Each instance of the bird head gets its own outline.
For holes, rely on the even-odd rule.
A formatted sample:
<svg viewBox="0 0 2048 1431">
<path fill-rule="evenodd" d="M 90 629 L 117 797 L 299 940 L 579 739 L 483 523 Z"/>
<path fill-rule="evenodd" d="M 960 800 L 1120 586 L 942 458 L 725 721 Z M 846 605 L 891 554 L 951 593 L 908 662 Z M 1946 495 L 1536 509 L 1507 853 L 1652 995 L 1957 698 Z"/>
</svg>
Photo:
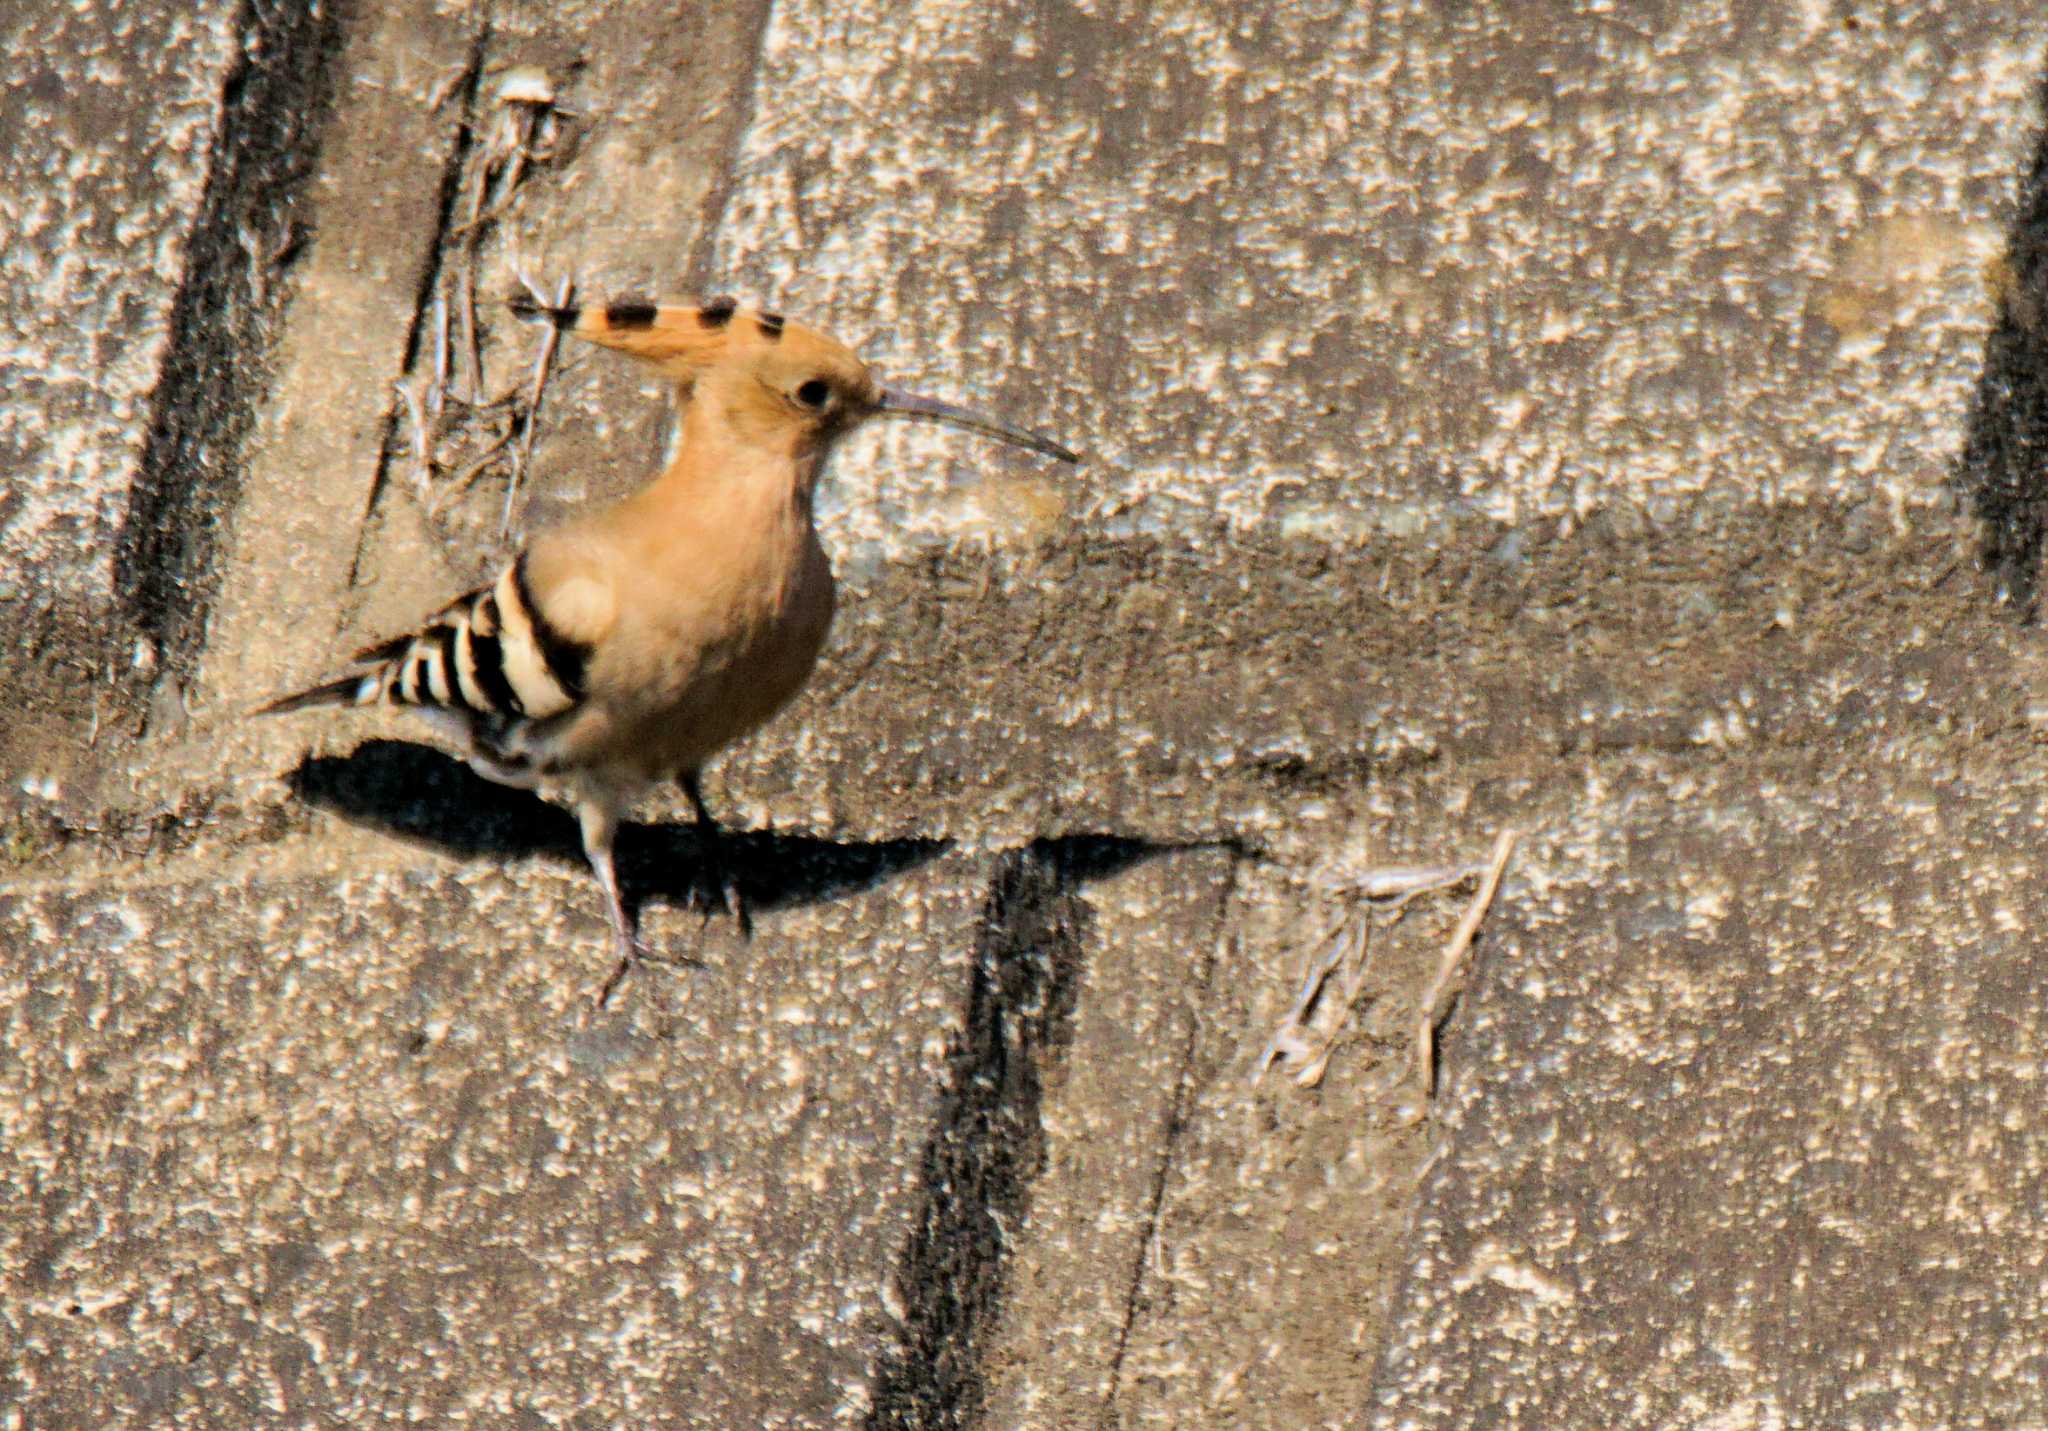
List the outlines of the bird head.
<svg viewBox="0 0 2048 1431">
<path fill-rule="evenodd" d="M 1066 447 L 1003 419 L 939 399 L 885 386 L 853 351 L 822 332 L 778 315 L 719 298 L 694 306 L 623 300 L 603 306 L 546 308 L 521 295 L 511 301 L 518 317 L 549 320 L 565 332 L 628 354 L 656 368 L 677 385 L 682 402 L 707 402 L 734 433 L 752 441 L 814 452 L 871 417 L 893 415 L 960 426 L 1071 463 L 1079 459 Z"/>
</svg>

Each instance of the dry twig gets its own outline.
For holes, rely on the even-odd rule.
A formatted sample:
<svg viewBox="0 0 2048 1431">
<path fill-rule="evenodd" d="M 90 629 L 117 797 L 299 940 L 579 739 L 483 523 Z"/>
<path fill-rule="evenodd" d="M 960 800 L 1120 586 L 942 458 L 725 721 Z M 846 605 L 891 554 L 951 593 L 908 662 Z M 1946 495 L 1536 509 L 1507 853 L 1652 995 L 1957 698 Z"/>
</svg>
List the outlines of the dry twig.
<svg viewBox="0 0 2048 1431">
<path fill-rule="evenodd" d="M 411 444 L 415 466 L 415 494 L 424 506 L 427 500 L 435 467 L 433 447 L 433 437 L 422 396 L 415 381 L 407 380 L 395 384 L 395 390 L 405 405 L 411 425 Z"/>
<path fill-rule="evenodd" d="M 517 66 L 503 74 L 493 90 L 494 107 L 465 173 L 461 215 L 448 232 L 453 251 L 434 292 L 430 325 L 431 373 L 402 391 L 412 426 L 418 491 L 429 513 L 440 505 L 429 497 L 428 480 L 438 473 L 456 473 L 452 491 L 463 491 L 509 456 L 510 472 L 498 537 L 504 540 L 534 441 L 534 421 L 558 340 L 551 329 L 529 378 L 490 398 L 477 301 L 478 273 L 484 232 L 512 204 L 531 167 L 555 156 L 558 117 L 570 114 L 555 104 L 553 80 L 538 66 Z M 513 410 L 513 425 L 499 432 L 486 414 L 509 405 Z M 436 103 L 445 102 L 456 91 L 444 85 Z M 558 303 L 566 303 L 574 290 L 565 282 Z M 457 87 L 471 76 L 466 70 L 456 78 Z"/>
<path fill-rule="evenodd" d="M 456 471 L 449 484 L 456 491 L 466 491 L 486 469 L 496 461 L 512 441 L 514 434 L 513 430 L 508 427 L 499 432 L 493 440 L 466 465 Z"/>
<path fill-rule="evenodd" d="M 1475 880 L 1479 887 L 1443 954 L 1435 980 L 1423 1002 L 1417 1048 L 1426 1093 L 1433 1090 L 1434 1033 L 1479 926 L 1491 904 L 1517 832 L 1506 829 L 1497 838 L 1490 864 L 1372 867 L 1331 883 L 1331 890 L 1351 906 L 1302 964 L 1295 998 L 1256 1061 L 1251 1075 L 1254 1084 L 1276 1063 L 1302 1087 L 1316 1087 L 1364 989 L 1373 923 L 1395 923 L 1408 903 L 1419 896 Z"/>
<path fill-rule="evenodd" d="M 1377 914 L 1390 923 L 1399 918 L 1407 903 L 1420 895 L 1480 877 L 1484 867 L 1476 866 L 1374 867 L 1335 884 L 1333 892 L 1353 905 L 1329 932 L 1320 954 L 1305 958 L 1296 997 L 1255 1064 L 1251 1078 L 1256 1082 L 1277 1062 L 1303 1088 L 1319 1084 L 1336 1043 L 1349 1022 L 1351 1008 L 1364 989 L 1373 921 Z"/>
<path fill-rule="evenodd" d="M 476 316 L 476 244 L 473 236 L 464 246 L 464 259 L 460 276 L 458 294 L 464 342 L 469 362 L 469 383 L 466 400 L 471 406 L 480 401 L 487 385 L 481 354 Z"/>
<path fill-rule="evenodd" d="M 1479 928 L 1489 910 L 1518 836 L 1513 828 L 1503 829 L 1497 837 L 1490 862 L 1477 891 L 1442 955 L 1436 977 L 1421 1005 L 1415 1032 L 1415 1060 L 1425 1097 L 1433 1099 L 1435 1088 L 1435 1032 L 1444 1015 L 1448 1002 L 1462 988 L 1467 957 Z"/>
<path fill-rule="evenodd" d="M 514 503 L 531 454 L 542 398 L 561 332 L 555 324 L 547 323 L 534 365 L 519 442 L 515 453 L 502 511 L 498 538 L 501 543 L 508 537 Z M 552 303 L 522 274 L 520 279 L 537 302 L 557 310 L 567 307 L 574 295 L 574 283 L 566 277 L 560 283 Z"/>
<path fill-rule="evenodd" d="M 434 332 L 433 375 L 426 406 L 430 415 L 437 419 L 442 415 L 449 373 L 449 316 L 445 293 L 437 288 L 433 302 Z"/>
</svg>

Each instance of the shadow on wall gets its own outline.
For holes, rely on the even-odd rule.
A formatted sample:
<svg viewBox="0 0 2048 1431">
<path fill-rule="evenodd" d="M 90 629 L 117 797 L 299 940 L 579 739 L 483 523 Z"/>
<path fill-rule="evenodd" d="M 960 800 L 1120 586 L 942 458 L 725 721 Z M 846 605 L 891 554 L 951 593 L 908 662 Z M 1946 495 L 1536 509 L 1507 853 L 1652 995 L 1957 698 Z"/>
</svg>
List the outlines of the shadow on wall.
<svg viewBox="0 0 2048 1431">
<path fill-rule="evenodd" d="M 455 856 L 510 858 L 542 855 L 582 873 L 587 869 L 576 821 L 567 812 L 531 794 L 485 781 L 458 761 L 425 745 L 378 738 L 365 742 L 345 757 L 308 757 L 286 778 L 299 799 L 351 821 Z M 721 907 L 724 899 L 711 874 L 714 865 L 728 872 L 749 908 L 757 912 L 808 904 L 867 887 L 940 855 L 947 841 L 914 838 L 848 843 L 768 832 L 719 832 L 715 860 L 706 863 L 707 843 L 692 824 L 626 823 L 618 833 L 617 862 L 623 898 L 634 909 L 650 899 L 707 910 Z"/>
<path fill-rule="evenodd" d="M 1046 1154 L 1041 1115 L 1045 1078 L 1063 1060 L 1094 939 L 1085 885 L 1161 854 L 1209 847 L 1247 856 L 1229 839 L 1170 844 L 1106 835 L 1077 834 L 1039 840 L 998 857 L 977 932 L 961 1027 L 947 1051 L 944 1091 L 919 1164 L 920 1202 L 894 1277 L 905 1310 L 899 1333 L 877 1365 L 870 1428 L 972 1426 L 985 1394 L 987 1342 L 1006 1293 L 1010 1231 L 1022 1223 Z M 535 796 L 486 781 L 449 756 L 416 743 L 374 738 L 344 757 L 306 758 L 287 778 L 299 799 L 358 824 L 460 857 L 545 857 L 582 872 L 585 864 L 576 823 L 569 814 Z M 799 905 L 866 888 L 941 854 L 948 842 L 924 838 L 850 844 L 765 832 L 719 833 L 716 860 L 756 911 Z M 708 909 L 722 904 L 694 825 L 627 824 L 619 831 L 618 868 L 628 904 L 655 897 Z"/>
<path fill-rule="evenodd" d="M 1983 524 L 1981 560 L 1996 582 L 1997 594 L 2028 622 L 2035 619 L 2043 546 L 2048 543 L 2048 127 L 2043 128 L 2022 184 L 2019 206 L 2006 251 L 2007 281 L 1998 322 L 1990 338 L 1965 441 L 1953 481 Z M 2037 107 L 2048 118 L 2048 78 L 2044 78 Z"/>
</svg>

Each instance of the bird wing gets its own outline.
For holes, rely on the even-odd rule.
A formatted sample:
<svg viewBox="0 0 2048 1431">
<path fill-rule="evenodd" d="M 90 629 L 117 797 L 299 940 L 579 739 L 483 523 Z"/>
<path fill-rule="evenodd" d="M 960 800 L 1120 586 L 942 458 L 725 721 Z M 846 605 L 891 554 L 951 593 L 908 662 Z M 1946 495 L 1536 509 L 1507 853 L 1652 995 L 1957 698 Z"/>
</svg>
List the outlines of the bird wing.
<svg viewBox="0 0 2048 1431">
<path fill-rule="evenodd" d="M 360 670 L 274 701 L 259 709 L 258 714 L 285 713 L 319 704 L 367 705 L 383 702 L 405 706 L 441 709 L 476 717 L 499 729 L 518 722 L 550 720 L 572 711 L 587 695 L 590 663 L 616 621 L 616 605 L 602 565 L 580 562 L 544 539 L 512 562 L 493 584 L 473 590 L 438 611 L 417 630 L 362 649 L 352 659 Z"/>
</svg>

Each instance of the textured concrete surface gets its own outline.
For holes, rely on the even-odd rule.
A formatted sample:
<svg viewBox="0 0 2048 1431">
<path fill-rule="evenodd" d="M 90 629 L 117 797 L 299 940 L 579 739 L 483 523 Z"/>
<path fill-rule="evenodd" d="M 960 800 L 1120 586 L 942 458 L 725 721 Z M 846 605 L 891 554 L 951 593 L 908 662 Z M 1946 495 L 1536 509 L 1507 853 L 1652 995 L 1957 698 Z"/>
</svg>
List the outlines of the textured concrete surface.
<svg viewBox="0 0 2048 1431">
<path fill-rule="evenodd" d="M 122 600 L 119 553 L 130 512 L 144 497 L 158 383 L 212 164 L 225 80 L 236 57 L 232 6 L 13 6 L 0 21 L 0 45 L 14 78 L 0 95 L 0 129 L 11 137 L 0 160 L 0 578 L 0 624 L 9 634 L 0 662 L 9 697 L 0 724 L 0 766 L 58 794 L 89 785 L 94 763 L 71 754 L 99 731 L 99 709 L 113 691 L 153 676 L 159 654 Z"/>
<path fill-rule="evenodd" d="M 0 672 L 0 1328 L 0 1400 L 27 1423 L 615 1425 L 1995 1425 L 2048 1417 L 2039 1377 L 2029 967 L 2046 671 L 2026 607 L 2048 525 L 2041 15 L 2020 4 L 1926 6 L 1906 19 L 1832 8 L 1145 7 L 520 4 L 389 3 L 197 13 L 204 55 L 298 56 L 315 90 L 192 72 L 191 164 L 95 161 L 158 227 L 158 356 L 18 402 L 0 434 L 45 476 L 0 502 L 9 551 L 65 549 L 21 600 L 71 612 L 74 630 Z M 870 427 L 835 463 L 826 527 L 849 597 L 817 685 L 710 782 L 761 921 L 752 945 L 700 917 L 695 843 L 654 801 L 624 858 L 660 942 L 701 965 L 651 973 L 596 1016 L 603 930 L 565 820 L 467 779 L 384 718 L 248 724 L 246 706 L 421 614 L 499 555 L 507 467 L 470 465 L 503 417 L 444 418 L 422 472 L 410 410 L 447 318 L 456 386 L 469 382 L 460 304 L 475 290 L 485 398 L 525 383 L 535 340 L 496 316 L 521 274 L 595 295 L 736 292 L 852 337 L 897 381 L 999 407 L 1086 450 L 1077 474 L 923 426 Z M 1527 832 L 1447 1031 L 1434 1110 L 1404 1075 L 1407 1026 L 1457 900 L 1422 903 L 1386 933 L 1319 1089 L 1247 1078 L 1350 865 L 1476 858 L 1503 824 Z M 638 481 L 667 441 L 658 396 L 617 365 L 566 349 L 550 385 L 514 529 Z M 541 66 L 558 106 L 503 207 L 467 222 L 506 155 L 512 66 Z M 164 133 L 141 88 L 68 90 L 38 80 L 4 98 L 113 135 Z M 106 265 L 58 224 L 8 245 L 7 270 L 98 302 Z M 9 341 L 51 380 L 97 361 L 74 333 L 8 307 Z M 7 214 L 60 210 L 30 145 Z M 58 422 L 91 439 L 62 480 L 45 460 Z M 252 215 L 264 266 L 217 261 Z M 163 194 L 178 182 L 199 215 L 182 241 Z M 80 10 L 80 55 L 119 24 Z"/>
<path fill-rule="evenodd" d="M 865 1397 L 865 1381 L 890 1335 L 893 1259 L 920 1198 L 916 1155 L 955 1018 L 957 970 L 975 913 L 970 872 L 932 867 L 775 914 L 751 944 L 700 970 L 650 974 L 624 1012 L 592 1016 L 589 923 L 567 861 L 513 883 L 497 870 L 336 869 L 285 876 L 299 851 L 287 843 L 210 873 L 188 862 L 178 878 L 31 890 L 0 899 L 0 940 L 15 951 L 6 979 L 4 1299 L 0 1399 L 32 1426 L 380 1424 L 824 1424 Z M 879 851 L 877 873 L 923 864 L 930 850 Z M 804 867 L 801 841 L 775 852 L 783 871 Z"/>
<path fill-rule="evenodd" d="M 1407 1284 L 1383 1359 L 1372 1426 L 1470 1425 L 1479 1406 L 1497 1426 L 2010 1426 L 2036 1423 L 2048 1406 L 2039 1339 L 2048 1182 L 2035 1121 L 2047 1014 L 2029 933 L 2044 917 L 2033 751 L 1921 749 L 1880 737 L 1890 757 L 1880 763 L 1830 750 L 1737 759 L 1678 781 L 1655 769 L 1617 774 L 1599 803 L 1547 826 L 1523 866 L 1524 890 L 1488 948 L 1485 984 L 1450 1056 L 1465 1067 L 1446 1114 L 1455 1136 L 1426 1186 Z"/>
<path fill-rule="evenodd" d="M 176 709 L 204 632 L 256 410 L 269 388 L 270 350 L 288 273 L 310 236 L 298 205 L 318 163 L 346 3 L 245 8 L 218 2 L 187 6 L 17 6 L 0 24 L 0 47 L 19 79 L 0 100 L 0 119 L 12 137 L 0 174 L 0 471 L 0 616 L 10 632 L 0 663 L 10 697 L 0 723 L 0 759 L 48 793 L 71 789 L 77 813 L 92 808 L 114 747 Z M 77 756 L 107 739 L 97 761 Z"/>
<path fill-rule="evenodd" d="M 1466 508 L 1509 521 L 1589 513 L 1621 499 L 1665 513 L 1700 491 L 1723 504 L 1879 497 L 1887 508 L 1931 500 L 1947 471 L 1991 312 L 1980 269 L 1998 244 L 2033 137 L 2040 17 L 2021 5 L 1930 7 L 1882 25 L 1818 4 L 1734 16 L 1726 6 L 1632 5 L 1626 15 L 1458 9 L 1433 4 L 1087 7 L 929 3 L 893 24 L 818 0 L 778 7 L 719 245 L 720 268 L 796 307 L 838 313 L 894 371 L 970 374 L 986 391 L 1078 433 L 1115 480 L 1088 503 L 1112 531 L 1181 531 L 1214 517 L 1340 539 L 1383 529 L 1411 537 Z M 840 467 L 854 531 L 900 542 L 942 516 L 976 473 L 929 433 L 900 428 L 873 436 Z"/>
<path fill-rule="evenodd" d="M 12 138 L 0 167 L 0 329 L 5 341 L 5 400 L 0 405 L 0 462 L 12 476 L 0 514 L 0 601 L 112 604 L 115 546 L 139 472 L 173 307 L 187 270 L 187 240 L 206 188 L 222 110 L 222 88 L 236 55 L 233 6 L 126 6 L 13 6 L 0 34 L 16 76 L 0 99 L 0 125 Z"/>
<path fill-rule="evenodd" d="M 995 1425 L 1079 1425 L 1091 1423 L 1115 1397 L 1130 1326 L 1133 1291 L 1152 1246 L 1163 1176 L 1176 1150 L 1176 1126 L 1184 1114 L 1188 1057 L 1200 1014 L 1211 1002 L 1210 982 L 1238 874 L 1227 851 L 1207 850 L 1155 857 L 1089 891 L 1095 946 L 1115 957 L 1096 956 L 1080 973 L 1069 1043 L 1049 1073 L 1040 1116 L 1044 1166 L 1037 1170 L 1026 1218 L 1017 1235 L 986 1374 L 985 1416 Z"/>
</svg>

